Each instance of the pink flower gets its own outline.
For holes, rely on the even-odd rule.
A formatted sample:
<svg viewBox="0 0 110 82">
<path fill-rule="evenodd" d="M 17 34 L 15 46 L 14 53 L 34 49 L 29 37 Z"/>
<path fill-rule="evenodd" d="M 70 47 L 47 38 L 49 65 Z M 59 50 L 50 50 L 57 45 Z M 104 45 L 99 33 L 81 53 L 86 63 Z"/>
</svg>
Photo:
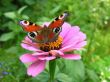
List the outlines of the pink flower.
<svg viewBox="0 0 110 82">
<path fill-rule="evenodd" d="M 83 32 L 81 32 L 79 27 L 77 26 L 72 26 L 69 24 L 65 22 L 62 26 L 62 31 L 59 36 L 62 37 L 62 41 L 63 39 L 62 43 L 61 48 L 57 50 L 51 50 L 47 52 L 44 51 L 39 48 L 38 44 L 33 42 L 27 37 L 26 36 L 25 41 L 24 39 L 22 44 L 21 42 L 21 46 L 26 49 L 35 52 L 33 53 L 27 53 L 21 56 L 20 59 L 23 63 L 30 63 L 30 64 L 27 70 L 27 74 L 34 77 L 38 75 L 40 73 L 45 69 L 46 63 L 47 61 L 55 59 L 59 57 L 61 58 L 73 60 L 77 60 L 81 59 L 81 56 L 78 54 L 65 54 L 65 52 L 69 52 L 75 50 L 79 50 L 86 45 L 86 40 L 85 42 L 86 36 Z M 45 23 L 43 24 L 48 26 L 49 23 Z"/>
</svg>

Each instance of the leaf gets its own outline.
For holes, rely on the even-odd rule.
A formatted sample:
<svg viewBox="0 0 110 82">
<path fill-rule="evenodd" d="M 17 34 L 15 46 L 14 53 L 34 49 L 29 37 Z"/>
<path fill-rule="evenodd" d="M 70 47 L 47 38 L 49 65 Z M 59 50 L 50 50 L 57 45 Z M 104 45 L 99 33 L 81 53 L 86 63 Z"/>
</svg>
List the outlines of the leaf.
<svg viewBox="0 0 110 82">
<path fill-rule="evenodd" d="M 42 73 L 37 76 L 36 75 L 36 80 L 40 80 L 37 82 L 47 82 L 49 80 L 49 76 L 47 72 L 43 71 Z"/>
<path fill-rule="evenodd" d="M 35 4 L 36 0 L 25 0 L 25 2 L 29 5 Z"/>
<path fill-rule="evenodd" d="M 0 82 L 17 82 L 17 80 L 16 79 L 11 77 L 12 76 L 7 75 L 7 76 L 4 77 L 4 75 L 2 79 L 0 79 Z"/>
<path fill-rule="evenodd" d="M 92 82 L 99 82 L 99 78 L 96 73 L 92 70 L 88 69 L 86 69 L 87 75 Z"/>
<path fill-rule="evenodd" d="M 11 47 L 6 50 L 6 53 L 11 53 L 15 54 L 18 53 L 18 48 L 15 46 L 13 46 Z"/>
<path fill-rule="evenodd" d="M 53 15 L 56 13 L 61 9 L 61 5 L 58 5 L 49 13 Z"/>
<path fill-rule="evenodd" d="M 4 16 L 11 19 L 15 19 L 16 17 L 16 16 L 15 12 L 8 12 L 4 13 Z"/>
<path fill-rule="evenodd" d="M 7 25 L 9 29 L 16 33 L 18 33 L 22 31 L 22 28 L 18 25 L 19 24 L 11 21 L 10 22 L 9 21 Z"/>
<path fill-rule="evenodd" d="M 85 78 L 85 68 L 83 62 L 79 60 L 75 61 L 68 60 L 64 60 L 64 61 L 60 61 L 59 68 L 61 72 L 66 74 L 70 77 L 72 78 L 72 82 L 83 82 Z M 60 63 L 62 62 L 62 64 Z M 60 69 L 60 67 L 61 67 L 61 68 Z M 62 67 L 63 67 L 63 68 L 62 69 Z"/>
<path fill-rule="evenodd" d="M 72 82 L 72 78 L 71 78 L 67 75 L 63 73 L 59 73 L 57 76 L 57 80 L 63 82 Z"/>
<path fill-rule="evenodd" d="M 0 38 L 0 41 L 7 41 L 14 38 L 15 34 L 13 32 L 9 32 L 9 33 L 2 34 Z"/>
<path fill-rule="evenodd" d="M 21 7 L 18 11 L 18 14 L 20 14 L 24 11 L 23 10 L 27 8 L 27 6 L 25 6 Z"/>
<path fill-rule="evenodd" d="M 29 17 L 26 15 L 22 15 L 22 18 L 28 20 L 29 20 Z"/>
</svg>

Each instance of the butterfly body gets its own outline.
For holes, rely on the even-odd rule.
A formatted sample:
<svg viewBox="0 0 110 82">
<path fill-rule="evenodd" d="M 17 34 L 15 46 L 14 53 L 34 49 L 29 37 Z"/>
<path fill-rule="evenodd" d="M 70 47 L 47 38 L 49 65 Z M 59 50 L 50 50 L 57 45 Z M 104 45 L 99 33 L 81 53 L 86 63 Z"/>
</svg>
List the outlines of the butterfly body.
<svg viewBox="0 0 110 82">
<path fill-rule="evenodd" d="M 21 25 L 24 31 L 28 32 L 28 37 L 33 41 L 39 43 L 45 43 L 52 42 L 56 40 L 57 40 L 58 36 L 60 33 L 62 29 L 61 25 L 62 26 L 64 22 L 64 21 L 68 14 L 67 13 L 63 13 L 63 14 L 56 18 L 54 18 L 56 19 L 47 26 L 45 24 L 43 27 L 31 22 L 25 21 L 26 20 L 20 21 L 20 25 Z"/>
</svg>

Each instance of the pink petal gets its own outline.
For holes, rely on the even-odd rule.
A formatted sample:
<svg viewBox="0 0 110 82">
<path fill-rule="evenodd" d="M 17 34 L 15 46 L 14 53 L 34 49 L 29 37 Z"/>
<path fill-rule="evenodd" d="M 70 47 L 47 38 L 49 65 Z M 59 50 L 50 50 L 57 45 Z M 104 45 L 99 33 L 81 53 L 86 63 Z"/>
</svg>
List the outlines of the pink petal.
<svg viewBox="0 0 110 82">
<path fill-rule="evenodd" d="M 84 32 L 79 32 L 78 35 L 80 37 L 79 40 L 82 41 L 86 39 L 86 34 L 82 33 Z"/>
<path fill-rule="evenodd" d="M 73 48 L 78 50 L 85 46 L 87 43 L 87 41 L 83 41 L 78 43 L 74 46 L 75 47 Z"/>
<path fill-rule="evenodd" d="M 32 54 L 25 54 L 20 57 L 21 62 L 26 63 L 30 62 L 34 62 L 38 60 L 37 59 L 34 55 L 33 57 Z"/>
<path fill-rule="evenodd" d="M 40 60 L 36 62 L 35 63 L 31 64 L 27 70 L 27 74 L 34 77 L 41 73 L 45 68 L 46 62 L 47 61 L 40 61 Z"/>
<path fill-rule="evenodd" d="M 23 41 L 25 43 L 26 41 L 26 43 L 34 46 L 37 47 L 39 45 L 35 42 L 33 42 L 30 38 L 29 39 L 27 35 Z"/>
<path fill-rule="evenodd" d="M 58 50 L 51 50 L 48 52 L 54 56 L 60 55 L 64 55 L 64 53 L 62 51 Z"/>
<path fill-rule="evenodd" d="M 56 58 L 55 56 L 41 56 L 37 58 L 40 60 L 52 60 Z"/>
<path fill-rule="evenodd" d="M 63 43 L 62 47 L 69 46 L 67 45 L 74 44 L 74 42 L 76 42 L 84 40 L 85 36 L 84 38 L 84 33 L 83 33 L 79 31 L 80 29 L 80 28 L 76 26 L 70 29 L 69 30 L 66 36 L 66 37 L 63 38 Z"/>
<path fill-rule="evenodd" d="M 61 31 L 60 36 L 64 37 L 62 38 L 66 37 L 66 36 L 68 32 L 71 28 L 71 25 L 69 23 L 65 22 L 64 23 L 62 26 L 62 33 Z"/>
<path fill-rule="evenodd" d="M 80 32 L 77 33 L 76 32 L 73 36 L 72 35 L 70 39 L 69 37 L 66 41 L 64 37 L 64 39 L 65 41 L 62 46 L 63 47 L 70 45 L 74 45 L 79 42 L 84 41 L 86 39 L 86 35 L 84 33 Z"/>
<path fill-rule="evenodd" d="M 75 45 L 69 45 L 60 49 L 62 52 L 67 52 L 72 50 L 76 50 L 74 49 L 78 50 L 85 46 L 87 43 L 87 41 L 84 41 L 80 42 Z"/>
<path fill-rule="evenodd" d="M 73 36 L 77 36 L 75 35 L 79 32 L 80 28 L 75 26 L 75 27 L 68 28 L 68 30 L 66 29 L 65 28 L 66 32 L 67 33 L 63 33 L 63 32 L 64 31 L 60 32 L 66 35 L 62 38 L 64 38 L 63 43 L 64 43 L 68 40 L 72 38 Z"/>
<path fill-rule="evenodd" d="M 64 47 L 60 49 L 60 51 L 65 52 L 67 52 L 73 50 L 71 47 L 71 45 Z"/>
<path fill-rule="evenodd" d="M 40 52 L 42 51 L 38 48 L 38 44 L 34 42 L 33 42 L 27 37 L 24 38 L 26 39 L 22 41 L 21 46 L 25 49 L 32 51 L 36 51 Z"/>
<path fill-rule="evenodd" d="M 25 49 L 32 51 L 42 51 L 38 49 L 31 45 L 25 44 L 26 43 L 21 43 L 21 46 Z"/>
<path fill-rule="evenodd" d="M 82 59 L 81 58 L 81 56 L 77 54 L 66 54 L 61 56 L 59 56 L 65 59 L 76 60 Z"/>
<path fill-rule="evenodd" d="M 44 55 L 48 55 L 49 53 L 50 52 L 45 52 L 37 53 L 37 52 L 31 55 L 37 56 Z"/>
<path fill-rule="evenodd" d="M 29 39 L 27 35 L 25 38 L 25 40 L 32 43 L 32 40 Z"/>
</svg>

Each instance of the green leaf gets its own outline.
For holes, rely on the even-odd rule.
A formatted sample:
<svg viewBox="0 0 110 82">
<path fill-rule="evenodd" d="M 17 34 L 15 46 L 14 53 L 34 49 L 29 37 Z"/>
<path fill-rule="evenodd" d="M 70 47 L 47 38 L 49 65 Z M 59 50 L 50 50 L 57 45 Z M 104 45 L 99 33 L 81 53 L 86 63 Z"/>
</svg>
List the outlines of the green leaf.
<svg viewBox="0 0 110 82">
<path fill-rule="evenodd" d="M 14 12 L 8 12 L 4 13 L 4 16 L 11 19 L 15 19 L 16 17 L 16 13 Z"/>
<path fill-rule="evenodd" d="M 11 21 L 10 22 L 9 21 L 7 25 L 9 29 L 16 33 L 18 33 L 22 31 L 22 27 L 21 29 L 20 25 L 17 25 L 19 24 Z"/>
<path fill-rule="evenodd" d="M 48 82 L 48 78 L 49 79 L 48 75 L 45 71 L 43 72 L 34 78 L 28 78 L 24 81 L 27 82 Z"/>
<path fill-rule="evenodd" d="M 61 82 L 72 82 L 72 78 L 67 75 L 63 73 L 59 73 L 57 76 L 57 80 Z"/>
<path fill-rule="evenodd" d="M 93 82 L 99 82 L 99 78 L 96 73 L 92 70 L 88 69 L 86 69 L 87 75 L 89 79 Z"/>
<path fill-rule="evenodd" d="M 34 79 L 39 80 L 38 82 L 48 82 L 49 78 L 49 76 L 47 72 L 43 71 L 42 73 L 35 77 L 37 78 Z"/>
<path fill-rule="evenodd" d="M 15 34 L 13 32 L 9 32 L 9 33 L 2 34 L 0 38 L 0 41 L 7 41 L 14 38 Z"/>
<path fill-rule="evenodd" d="M 49 13 L 53 15 L 56 13 L 61 9 L 61 5 L 58 5 Z"/>
<path fill-rule="evenodd" d="M 20 14 L 24 11 L 23 10 L 27 8 L 27 6 L 25 6 L 21 7 L 18 11 L 18 14 Z"/>
<path fill-rule="evenodd" d="M 22 18 L 28 20 L 29 20 L 29 17 L 26 15 L 22 15 Z"/>
<path fill-rule="evenodd" d="M 60 64 L 58 63 L 60 71 L 63 73 L 67 74 L 68 76 L 72 78 L 72 82 L 83 82 L 85 78 L 85 68 L 83 62 L 79 60 L 75 61 L 70 60 L 66 60 L 62 61 L 61 59 Z M 62 62 L 62 63 L 61 64 L 61 62 Z"/>
<path fill-rule="evenodd" d="M 35 4 L 36 0 L 25 0 L 25 2 L 29 5 Z"/>
<path fill-rule="evenodd" d="M 13 46 L 11 47 L 6 50 L 6 53 L 11 53 L 15 54 L 18 53 L 18 48 L 15 46 Z"/>
</svg>

